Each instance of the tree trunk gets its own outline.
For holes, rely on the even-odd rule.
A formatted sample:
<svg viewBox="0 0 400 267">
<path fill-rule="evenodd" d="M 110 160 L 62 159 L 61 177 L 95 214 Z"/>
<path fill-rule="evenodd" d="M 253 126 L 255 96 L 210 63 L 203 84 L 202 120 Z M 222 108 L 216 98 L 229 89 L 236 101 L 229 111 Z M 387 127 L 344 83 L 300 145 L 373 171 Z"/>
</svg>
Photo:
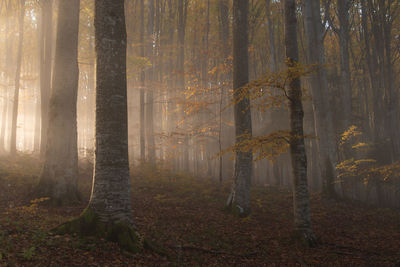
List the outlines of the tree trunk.
<svg viewBox="0 0 400 267">
<path fill-rule="evenodd" d="M 127 40 L 124 9 L 124 0 L 95 0 L 95 31 L 97 62 L 96 73 L 97 80 L 96 89 L 96 134 L 95 161 L 92 194 L 87 209 L 77 218 L 58 227 L 55 232 L 62 233 L 76 232 L 81 235 L 104 237 L 108 240 L 117 242 L 125 249 L 132 252 L 138 252 L 141 246 L 135 231 L 131 205 L 131 187 L 129 173 L 128 144 L 127 92 L 126 59 Z"/>
<path fill-rule="evenodd" d="M 220 40 L 222 43 L 221 52 L 222 58 L 223 56 L 222 62 L 223 64 L 227 63 L 226 61 L 229 55 L 228 38 L 229 40 L 229 4 L 228 0 L 219 0 L 218 5 L 219 16 L 220 32 L 219 30 L 220 36 Z M 219 105 L 219 124 L 218 143 L 220 156 L 219 157 L 219 181 L 222 185 L 223 175 L 223 157 L 222 153 L 223 145 L 222 147 L 223 140 L 222 135 L 224 131 L 223 122 L 223 114 L 224 116 L 223 105 L 224 93 L 226 89 L 224 85 L 225 81 L 229 78 L 224 74 L 220 74 L 219 79 L 223 81 L 220 86 Z M 218 79 L 218 76 L 215 78 Z"/>
<path fill-rule="evenodd" d="M 80 198 L 77 187 L 78 171 L 77 132 L 77 113 L 76 109 L 79 72 L 77 59 L 78 55 L 78 42 L 79 20 L 80 0 L 60 0 L 59 5 L 58 26 L 57 35 L 53 87 L 50 101 L 49 118 L 49 122 L 44 166 L 37 189 L 38 196 L 43 196 L 50 197 L 52 202 L 57 205 L 62 205 L 77 202 Z"/>
<path fill-rule="evenodd" d="M 334 131 L 332 110 L 329 103 L 330 97 L 324 64 L 325 64 L 325 54 L 323 41 L 324 29 L 321 21 L 320 6 L 320 2 L 313 0 L 305 0 L 305 30 L 307 41 L 308 64 L 319 64 L 316 73 L 310 75 L 310 82 L 313 100 L 313 105 L 315 121 L 315 131 L 318 138 L 319 161 L 321 173 L 321 178 L 323 181 L 323 189 L 327 196 L 331 197 L 335 196 L 334 182 L 335 178 L 335 168 L 337 160 L 337 151 L 335 142 L 336 138 Z"/>
<path fill-rule="evenodd" d="M 351 79 L 350 68 L 349 45 L 350 37 L 349 33 L 350 29 L 349 20 L 349 13 L 350 5 L 352 1 L 348 0 L 337 0 L 338 13 L 338 17 L 340 26 L 339 33 L 340 60 L 341 80 L 342 96 L 344 119 L 343 131 L 347 129 L 351 126 L 352 122 L 352 94 Z"/>
<path fill-rule="evenodd" d="M 0 151 L 5 152 L 6 150 L 6 127 L 7 123 L 9 123 L 8 117 L 7 115 L 9 107 L 9 88 L 10 72 L 7 67 L 11 65 L 12 47 L 12 39 L 9 35 L 9 31 L 10 29 L 9 25 L 10 23 L 9 18 L 6 19 L 5 38 L 5 51 L 6 53 L 4 69 L 5 71 L 5 85 L 3 93 L 3 103 L 2 118 L 2 122 L 0 132 Z"/>
<path fill-rule="evenodd" d="M 140 97 L 139 101 L 140 109 L 140 132 L 139 136 L 140 140 L 140 159 L 142 163 L 145 162 L 145 90 L 144 92 L 145 84 L 145 74 L 144 67 L 143 65 L 141 70 L 140 77 Z M 140 55 L 143 59 L 145 57 L 145 53 L 144 32 L 144 0 L 140 0 Z"/>
<path fill-rule="evenodd" d="M 220 24 L 220 40 L 222 41 L 223 47 L 223 51 L 222 51 L 225 58 L 229 54 L 229 50 L 226 50 L 229 37 L 229 1 L 227 0 L 219 0 L 218 5 L 219 16 Z"/>
<path fill-rule="evenodd" d="M 388 16 L 388 14 L 394 13 L 393 8 L 397 8 L 392 6 L 393 0 L 388 0 L 386 6 L 379 9 L 383 10 L 387 12 L 382 15 L 383 21 L 383 29 L 385 56 L 385 65 L 384 69 L 385 79 L 385 87 L 388 97 L 388 99 L 385 105 L 387 109 L 387 114 L 386 118 L 387 122 L 385 127 L 388 131 L 387 135 L 391 141 L 392 157 L 392 162 L 397 161 L 400 155 L 399 126 L 399 110 L 398 106 L 399 102 L 398 97 L 399 97 L 398 92 L 394 87 L 394 70 L 393 62 L 396 62 L 393 58 L 392 47 L 392 36 L 393 20 L 392 16 Z M 396 13 L 398 16 L 399 12 Z"/>
<path fill-rule="evenodd" d="M 42 24 L 42 36 L 43 42 L 41 47 L 40 64 L 40 89 L 41 121 L 41 127 L 40 150 L 41 157 L 44 157 L 46 149 L 48 128 L 49 122 L 49 103 L 51 87 L 52 68 L 53 34 L 53 0 L 44 0 L 43 2 L 41 18 Z"/>
<path fill-rule="evenodd" d="M 297 25 L 296 10 L 296 5 L 295 0 L 285 0 L 285 42 L 288 72 L 291 78 L 289 84 L 288 96 L 289 100 L 290 126 L 291 133 L 290 144 L 290 151 L 293 175 L 293 196 L 294 212 L 295 230 L 308 245 L 313 246 L 315 242 L 315 238 L 313 234 L 311 226 L 310 211 L 309 196 L 307 180 L 307 160 L 305 148 L 303 129 L 303 123 L 304 113 L 302 103 L 302 94 L 300 77 L 296 77 L 296 65 L 298 61 Z"/>
<path fill-rule="evenodd" d="M 153 100 L 155 68 L 154 51 L 154 15 L 154 0 L 150 0 L 149 3 L 148 28 L 147 27 L 148 42 L 147 53 L 152 65 L 149 67 L 148 74 L 148 82 L 146 98 L 146 121 L 147 153 L 148 161 L 151 163 L 155 163 L 155 150 L 154 127 L 154 119 L 153 112 L 154 106 Z"/>
<path fill-rule="evenodd" d="M 97 0 L 95 8 L 95 24 L 97 63 L 96 116 L 96 142 L 94 180 L 92 194 L 89 206 L 101 217 L 102 221 L 107 221 L 121 220 L 133 225 L 133 221 L 130 197 L 130 186 L 127 135 L 127 93 L 126 70 L 126 33 L 123 0 Z"/>
<path fill-rule="evenodd" d="M 35 115 L 34 132 L 34 138 L 33 151 L 35 154 L 39 154 L 40 152 L 40 126 L 41 120 L 40 107 L 40 103 L 39 98 L 40 100 L 40 95 L 39 88 L 38 88 L 35 95 L 34 96 L 36 99 Z"/>
<path fill-rule="evenodd" d="M 275 36 L 274 25 L 271 16 L 272 12 L 271 5 L 271 0 L 266 0 L 266 9 L 267 14 L 266 14 L 268 26 L 268 34 L 270 53 L 270 63 L 272 73 L 277 71 L 277 55 L 275 45 Z"/>
<path fill-rule="evenodd" d="M 185 58 L 185 34 L 186 24 L 187 4 L 188 6 L 187 0 L 178 0 L 178 42 L 177 65 L 177 72 L 178 76 L 177 81 L 177 86 L 180 93 L 183 93 L 185 89 L 185 70 L 184 66 Z M 182 152 L 180 156 L 180 160 L 182 165 L 182 170 L 188 171 L 189 167 L 189 139 L 188 134 L 184 132 L 183 143 L 181 148 Z M 180 110 L 180 114 L 182 121 L 184 118 L 184 107 L 181 103 Z"/>
<path fill-rule="evenodd" d="M 39 87 L 37 91 L 36 98 L 35 118 L 34 139 L 34 143 L 33 152 L 36 154 L 40 154 L 40 137 L 41 133 L 40 132 L 41 120 L 40 107 L 41 109 L 40 102 L 40 80 L 42 79 L 39 79 Z M 42 64 L 42 60 L 41 55 L 44 44 L 43 31 L 43 21 L 42 17 L 43 11 L 42 9 L 39 17 L 38 15 L 38 28 L 37 32 L 38 36 L 38 51 L 40 56 L 39 57 L 39 69 L 41 68 Z"/>
<path fill-rule="evenodd" d="M 235 100 L 241 91 L 240 88 L 249 82 L 248 59 L 248 15 L 249 5 L 248 1 L 234 0 L 233 11 L 233 85 Z M 245 216 L 249 215 L 251 210 L 250 199 L 250 192 L 252 169 L 252 152 L 236 151 L 234 181 L 231 193 L 227 202 L 227 206 L 240 216 Z M 240 143 L 246 138 L 251 138 L 252 132 L 252 128 L 250 106 L 250 99 L 247 97 L 234 105 L 235 131 L 236 143 Z M 248 137 L 243 136 L 248 134 Z"/>
<path fill-rule="evenodd" d="M 21 0 L 21 4 L 20 8 L 21 8 L 19 16 L 19 31 L 18 29 L 19 35 L 18 47 L 17 58 L 17 65 L 15 75 L 15 82 L 14 87 L 15 85 L 13 101 L 12 121 L 11 125 L 10 148 L 10 154 L 15 156 L 17 149 L 16 139 L 17 137 L 17 124 L 18 116 L 19 96 L 21 72 L 22 56 L 23 51 L 24 31 L 25 4 L 25 0 Z"/>
<path fill-rule="evenodd" d="M 2 122 L 0 132 L 0 150 L 1 152 L 5 152 L 5 133 L 7 121 L 7 115 L 9 98 L 8 93 L 8 87 L 6 84 L 6 86 L 3 90 L 3 98 L 2 117 Z"/>
</svg>

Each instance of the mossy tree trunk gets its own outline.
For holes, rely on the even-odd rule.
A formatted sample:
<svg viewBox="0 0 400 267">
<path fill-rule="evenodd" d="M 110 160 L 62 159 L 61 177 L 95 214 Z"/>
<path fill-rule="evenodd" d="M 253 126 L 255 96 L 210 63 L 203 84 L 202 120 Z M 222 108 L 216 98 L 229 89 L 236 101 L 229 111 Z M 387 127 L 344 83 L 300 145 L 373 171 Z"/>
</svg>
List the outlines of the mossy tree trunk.
<svg viewBox="0 0 400 267">
<path fill-rule="evenodd" d="M 240 88 L 249 83 L 248 60 L 248 15 L 249 5 L 248 1 L 234 0 L 233 7 L 233 85 L 235 98 L 240 92 Z M 236 151 L 235 164 L 234 182 L 231 193 L 227 202 L 227 206 L 240 216 L 246 216 L 250 214 L 250 190 L 252 170 L 252 152 Z M 250 99 L 245 97 L 234 105 L 234 110 L 236 143 L 242 142 L 246 135 L 252 136 L 252 129 L 250 105 Z"/>
<path fill-rule="evenodd" d="M 129 167 L 128 154 L 127 100 L 126 57 L 126 49 L 127 45 L 124 9 L 124 0 L 95 0 L 95 32 L 97 63 L 96 68 L 97 85 L 96 90 L 96 106 L 95 163 L 92 193 L 88 207 L 77 219 L 66 223 L 55 230 L 59 233 L 69 233 L 73 232 L 83 235 L 88 235 L 100 237 L 104 237 L 108 240 L 118 242 L 123 248 L 136 253 L 141 246 L 135 231 L 131 206 Z"/>
<path fill-rule="evenodd" d="M 290 79 L 288 94 L 289 102 L 290 124 L 291 133 L 290 148 L 293 176 L 293 193 L 294 213 L 295 229 L 301 239 L 311 246 L 315 245 L 315 238 L 313 234 L 311 226 L 310 211 L 309 196 L 307 180 L 307 160 L 305 148 L 303 128 L 303 121 L 304 113 L 302 103 L 302 94 L 300 77 L 296 77 L 296 65 L 298 61 L 297 25 L 296 10 L 296 5 L 295 0 L 285 0 L 285 41 L 287 64 L 289 69 Z"/>
<path fill-rule="evenodd" d="M 73 203 L 79 201 L 79 195 L 77 187 L 78 169 L 77 136 L 77 119 L 76 108 L 79 73 L 77 58 L 78 54 L 78 41 L 80 0 L 61 0 L 59 3 L 59 13 L 53 83 L 53 87 L 50 102 L 48 131 L 44 166 L 36 192 L 38 196 L 50 197 L 52 203 L 59 205 Z"/>
</svg>

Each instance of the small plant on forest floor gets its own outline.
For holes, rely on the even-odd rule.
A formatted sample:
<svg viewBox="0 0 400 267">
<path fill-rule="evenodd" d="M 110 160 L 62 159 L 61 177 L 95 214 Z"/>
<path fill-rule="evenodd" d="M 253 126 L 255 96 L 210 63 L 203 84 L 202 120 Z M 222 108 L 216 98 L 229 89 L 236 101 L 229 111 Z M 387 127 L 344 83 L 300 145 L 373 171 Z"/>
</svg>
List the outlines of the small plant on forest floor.
<svg viewBox="0 0 400 267">
<path fill-rule="evenodd" d="M 29 248 L 24 250 L 21 255 L 24 259 L 29 260 L 30 260 L 34 257 L 35 253 L 35 249 L 37 249 L 33 246 Z"/>
</svg>

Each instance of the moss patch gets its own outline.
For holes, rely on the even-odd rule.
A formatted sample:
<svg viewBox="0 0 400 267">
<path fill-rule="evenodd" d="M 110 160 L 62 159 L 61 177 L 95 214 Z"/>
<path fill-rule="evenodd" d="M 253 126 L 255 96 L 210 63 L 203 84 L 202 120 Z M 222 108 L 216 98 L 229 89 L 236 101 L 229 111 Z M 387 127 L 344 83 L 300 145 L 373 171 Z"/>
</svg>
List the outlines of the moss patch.
<svg viewBox="0 0 400 267">
<path fill-rule="evenodd" d="M 71 234 L 75 233 L 82 237 L 87 236 L 92 236 L 100 238 L 104 238 L 109 241 L 115 242 L 119 244 L 121 248 L 133 253 L 137 253 L 141 251 L 143 247 L 138 235 L 132 227 L 127 224 L 123 222 L 115 222 L 106 224 L 100 221 L 98 216 L 92 209 L 88 208 L 78 217 L 59 226 L 52 230 L 52 232 L 62 235 L 65 234 Z"/>
</svg>

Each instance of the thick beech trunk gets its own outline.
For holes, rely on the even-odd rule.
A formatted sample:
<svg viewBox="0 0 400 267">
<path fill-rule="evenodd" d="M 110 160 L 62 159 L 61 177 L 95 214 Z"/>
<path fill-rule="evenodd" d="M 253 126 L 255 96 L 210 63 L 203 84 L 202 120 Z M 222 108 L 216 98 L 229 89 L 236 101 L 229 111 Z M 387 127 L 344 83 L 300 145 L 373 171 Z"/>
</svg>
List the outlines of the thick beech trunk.
<svg viewBox="0 0 400 267">
<path fill-rule="evenodd" d="M 80 5 L 79 0 L 61 0 L 59 3 L 59 9 L 55 61 L 53 87 L 50 102 L 48 131 L 44 166 L 37 189 L 37 195 L 50 197 L 52 202 L 58 205 L 62 205 L 65 203 L 73 203 L 79 200 L 79 195 L 77 187 L 78 171 L 77 132 L 77 113 L 76 108 L 79 73 L 77 58 L 78 54 L 79 9 Z"/>
<path fill-rule="evenodd" d="M 285 45 L 286 49 L 287 65 L 289 69 L 289 77 L 292 77 L 289 84 L 288 96 L 289 100 L 290 126 L 291 133 L 290 146 L 290 151 L 293 175 L 293 196 L 294 212 L 295 230 L 307 244 L 313 246 L 315 241 L 311 226 L 310 211 L 309 196 L 307 180 L 307 160 L 305 148 L 303 129 L 303 123 L 304 113 L 302 103 L 302 94 L 300 77 L 296 77 L 296 65 L 298 61 L 297 25 L 296 10 L 296 5 L 295 0 L 285 0 Z"/>
<path fill-rule="evenodd" d="M 127 92 L 126 55 L 127 41 L 124 10 L 124 0 L 95 0 L 95 30 L 97 63 L 96 72 L 97 81 L 96 86 L 96 109 L 95 160 L 93 184 L 91 197 L 87 209 L 77 218 L 58 227 L 55 231 L 59 233 L 69 233 L 74 232 L 80 235 L 88 235 L 100 237 L 104 237 L 108 240 L 118 242 L 123 248 L 132 252 L 138 252 L 141 247 L 134 225 L 131 204 L 131 187 L 129 173 L 128 143 Z"/>
<path fill-rule="evenodd" d="M 126 33 L 123 0 L 97 0 L 95 8 L 95 24 L 97 63 L 96 114 L 96 135 L 94 181 L 89 207 L 95 211 L 104 222 L 116 221 L 120 220 L 133 225 L 130 195 L 130 186 L 128 152 L 127 117 L 127 92 L 126 69 Z"/>
<path fill-rule="evenodd" d="M 234 95 L 237 96 L 240 92 L 241 87 L 245 85 L 249 82 L 248 62 L 248 15 L 249 5 L 248 1 L 234 0 L 233 11 L 233 81 Z M 251 210 L 250 199 L 250 192 L 252 169 L 252 152 L 248 152 L 236 151 L 234 181 L 231 193 L 228 199 L 227 204 L 234 212 L 240 216 L 245 216 L 249 215 Z M 246 97 L 241 101 L 234 104 L 234 110 L 236 143 L 242 142 L 247 134 L 250 138 L 252 134 L 252 128 L 250 106 L 250 99 Z"/>
<path fill-rule="evenodd" d="M 52 67 L 53 36 L 53 0 L 43 0 L 42 3 L 42 10 L 41 19 L 42 23 L 41 28 L 41 37 L 42 41 L 40 49 L 40 102 L 41 108 L 40 115 L 41 113 L 40 149 L 40 153 L 42 157 L 44 157 L 46 149 L 49 118 L 49 104 L 51 87 Z"/>
</svg>

